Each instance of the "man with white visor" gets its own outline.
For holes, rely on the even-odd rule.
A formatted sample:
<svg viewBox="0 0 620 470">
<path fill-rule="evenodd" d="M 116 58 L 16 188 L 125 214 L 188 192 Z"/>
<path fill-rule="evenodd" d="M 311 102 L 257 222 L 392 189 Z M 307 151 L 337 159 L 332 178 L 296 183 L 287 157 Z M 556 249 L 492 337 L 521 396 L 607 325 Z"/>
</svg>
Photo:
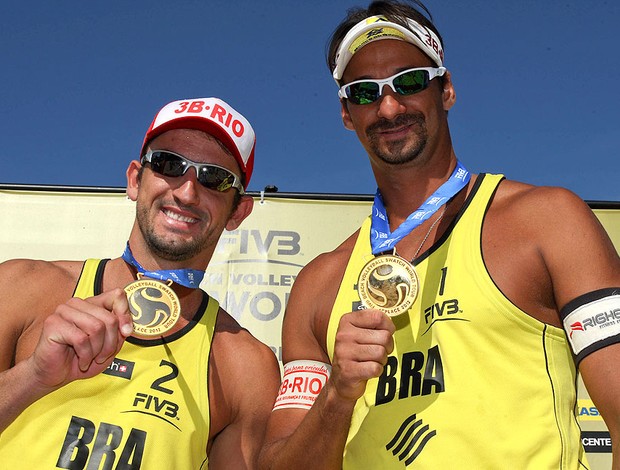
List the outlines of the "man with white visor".
<svg viewBox="0 0 620 470">
<path fill-rule="evenodd" d="M 319 256 L 301 271 L 291 292 L 283 327 L 284 376 L 261 455 L 262 468 L 379 469 L 588 468 L 575 412 L 577 371 L 581 373 L 592 399 L 610 429 L 618 469 L 620 374 L 615 372 L 620 353 L 620 259 L 613 245 L 587 204 L 562 188 L 538 187 L 505 179 L 502 175 L 469 173 L 453 149 L 447 116 L 456 99 L 455 86 L 444 62 L 443 42 L 423 4 L 379 0 L 366 8 L 352 9 L 333 34 L 327 60 L 337 85 L 344 127 L 356 133 L 369 158 L 378 187 L 371 214 L 356 233 L 331 252 Z"/>
</svg>

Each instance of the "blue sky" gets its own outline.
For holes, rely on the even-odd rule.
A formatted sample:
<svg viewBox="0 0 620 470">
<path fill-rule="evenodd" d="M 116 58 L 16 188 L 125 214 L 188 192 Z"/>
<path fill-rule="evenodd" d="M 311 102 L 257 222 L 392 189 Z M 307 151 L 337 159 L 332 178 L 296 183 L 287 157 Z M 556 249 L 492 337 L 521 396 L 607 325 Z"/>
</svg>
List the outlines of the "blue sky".
<svg viewBox="0 0 620 470">
<path fill-rule="evenodd" d="M 280 2 L 240 0 L 164 1 L 18 1 L 4 2 L 0 19 L 0 55 L 3 68 L 0 91 L 0 123 L 4 137 L 0 151 L 0 183 L 124 187 L 127 163 L 137 157 L 145 130 L 158 109 L 167 102 L 182 98 L 216 96 L 224 99 L 249 119 L 257 132 L 256 168 L 249 189 L 256 192 L 273 183 L 282 192 L 303 192 L 369 194 L 376 190 L 366 155 L 353 133 L 342 128 L 336 87 L 325 65 L 324 52 L 327 39 L 349 7 L 367 2 L 325 0 Z M 617 50 L 620 3 L 615 1 L 527 0 L 516 2 L 427 0 L 427 4 L 444 38 L 445 61 L 457 89 L 457 102 L 449 118 L 456 154 L 471 172 L 502 172 L 509 178 L 534 184 L 565 186 L 587 200 L 620 201 L 619 139 L 620 63 Z"/>
</svg>

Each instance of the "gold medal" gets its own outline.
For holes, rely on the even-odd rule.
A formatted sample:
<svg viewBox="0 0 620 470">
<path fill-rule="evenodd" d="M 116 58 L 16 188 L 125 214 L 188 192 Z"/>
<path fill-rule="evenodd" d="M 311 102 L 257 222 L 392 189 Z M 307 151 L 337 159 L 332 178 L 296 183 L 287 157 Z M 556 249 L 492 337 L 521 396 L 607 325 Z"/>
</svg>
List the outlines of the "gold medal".
<svg viewBox="0 0 620 470">
<path fill-rule="evenodd" d="M 417 274 L 413 266 L 407 260 L 395 255 L 382 255 L 372 259 L 362 269 L 359 276 L 357 289 L 364 307 L 381 310 L 389 316 L 396 316 L 407 311 L 414 303 L 418 295 L 419 283 Z"/>
<path fill-rule="evenodd" d="M 165 283 L 154 279 L 142 278 L 127 285 L 124 289 L 127 295 L 129 306 L 132 316 L 134 328 L 134 332 L 140 335 L 149 337 L 160 336 L 171 329 L 176 323 L 180 316 L 180 304 L 177 294 Z"/>
</svg>

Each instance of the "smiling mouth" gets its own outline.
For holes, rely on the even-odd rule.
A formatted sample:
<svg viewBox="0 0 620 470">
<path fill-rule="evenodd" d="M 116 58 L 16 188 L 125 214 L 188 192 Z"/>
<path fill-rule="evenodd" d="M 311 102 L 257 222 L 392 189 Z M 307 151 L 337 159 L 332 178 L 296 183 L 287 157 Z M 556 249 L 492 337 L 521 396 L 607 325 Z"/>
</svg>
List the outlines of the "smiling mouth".
<svg viewBox="0 0 620 470">
<path fill-rule="evenodd" d="M 179 214 L 169 210 L 163 210 L 163 213 L 169 218 L 180 222 L 189 223 L 194 223 L 198 221 L 198 219 L 182 215 Z"/>
<path fill-rule="evenodd" d="M 411 113 L 412 114 L 404 114 L 397 117 L 393 120 L 381 119 L 367 128 L 367 133 L 369 136 L 376 135 L 381 135 L 388 136 L 396 134 L 396 135 L 409 132 L 414 127 L 418 125 L 422 127 L 425 123 L 423 115 Z"/>
<path fill-rule="evenodd" d="M 384 135 L 401 134 L 399 133 L 407 132 L 411 127 L 411 125 L 403 125 L 405 126 L 393 127 L 388 129 L 378 130 L 378 133 Z"/>
</svg>

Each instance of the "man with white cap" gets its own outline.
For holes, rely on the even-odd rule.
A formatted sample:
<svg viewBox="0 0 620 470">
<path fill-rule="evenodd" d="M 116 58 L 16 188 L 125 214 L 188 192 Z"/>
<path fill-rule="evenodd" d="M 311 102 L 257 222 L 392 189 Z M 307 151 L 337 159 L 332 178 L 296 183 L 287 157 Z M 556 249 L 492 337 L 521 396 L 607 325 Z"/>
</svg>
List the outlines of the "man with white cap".
<svg viewBox="0 0 620 470">
<path fill-rule="evenodd" d="M 577 366 L 595 404 L 607 422 L 617 454 L 620 377 L 615 371 L 620 352 L 620 258 L 589 207 L 567 190 L 526 185 L 489 174 L 471 175 L 457 158 L 451 142 L 447 116 L 455 101 L 455 87 L 444 65 L 443 42 L 424 5 L 378 0 L 365 9 L 353 9 L 333 34 L 327 61 L 338 86 L 344 127 L 354 131 L 368 154 L 378 188 L 371 215 L 358 231 L 332 252 L 319 256 L 301 271 L 291 292 L 283 325 L 283 380 L 270 422 L 260 462 L 260 468 L 382 469 L 425 468 L 584 468 L 586 462 L 575 412 Z"/>
<path fill-rule="evenodd" d="M 249 334 L 199 286 L 223 229 L 235 230 L 252 211 L 253 199 L 243 194 L 252 174 L 256 136 L 249 122 L 231 106 L 216 97 L 175 101 L 164 106 L 157 114 L 145 136 L 140 158 L 130 163 L 127 172 L 127 196 L 136 202 L 136 218 L 122 257 L 109 260 L 59 261 L 12 260 L 0 265 L 0 291 L 3 299 L 0 356 L 0 460 L 5 468 L 134 468 L 253 468 L 279 383 L 279 369 L 273 352 Z"/>
</svg>

